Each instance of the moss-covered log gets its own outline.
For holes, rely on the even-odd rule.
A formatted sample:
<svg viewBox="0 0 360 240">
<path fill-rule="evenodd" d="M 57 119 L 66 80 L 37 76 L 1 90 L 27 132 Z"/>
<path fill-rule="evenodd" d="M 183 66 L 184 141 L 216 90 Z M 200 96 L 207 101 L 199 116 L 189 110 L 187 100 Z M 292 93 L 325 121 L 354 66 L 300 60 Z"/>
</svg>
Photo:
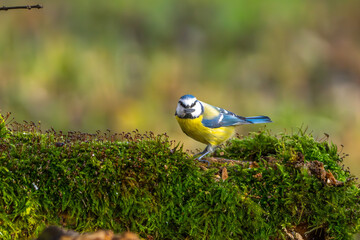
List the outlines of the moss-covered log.
<svg viewBox="0 0 360 240">
<path fill-rule="evenodd" d="M 289 135 L 283 134 L 275 136 L 266 131 L 251 134 L 245 137 L 234 139 L 215 153 L 216 160 L 209 167 L 200 164 L 164 135 L 157 136 L 151 133 L 141 134 L 137 132 L 116 134 L 106 133 L 87 134 L 76 132 L 63 133 L 52 130 L 43 132 L 34 124 L 11 124 L 8 131 L 0 118 L 0 237 L 4 239 L 23 239 L 34 238 L 48 225 L 58 225 L 81 232 L 109 229 L 115 232 L 132 231 L 147 239 L 285 239 L 295 235 L 310 239 L 351 239 L 352 234 L 359 230 L 360 209 L 359 190 L 354 178 L 341 164 L 344 156 L 339 153 L 336 146 L 326 141 L 317 141 L 311 136 L 301 132 Z M 220 159 L 229 159 L 241 161 L 224 161 Z"/>
</svg>

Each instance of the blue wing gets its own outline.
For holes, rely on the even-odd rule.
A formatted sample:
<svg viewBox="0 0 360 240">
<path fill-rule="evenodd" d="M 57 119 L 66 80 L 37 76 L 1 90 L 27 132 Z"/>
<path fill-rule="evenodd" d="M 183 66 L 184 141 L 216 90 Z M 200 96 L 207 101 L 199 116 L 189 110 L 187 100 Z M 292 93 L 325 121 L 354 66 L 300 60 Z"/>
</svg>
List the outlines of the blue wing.
<svg viewBox="0 0 360 240">
<path fill-rule="evenodd" d="M 242 117 L 224 109 L 207 104 L 203 102 L 201 102 L 204 108 L 202 124 L 206 127 L 211 128 L 217 128 L 222 127 L 239 125 L 246 124 L 267 123 L 271 122 L 270 118 L 266 116 L 246 117 Z"/>
<path fill-rule="evenodd" d="M 253 122 L 246 120 L 245 116 L 244 118 L 224 109 L 217 107 L 201 102 L 204 108 L 203 118 L 202 123 L 205 127 L 213 128 L 217 128 L 227 126 L 231 126 L 243 124 L 250 124 Z"/>
</svg>

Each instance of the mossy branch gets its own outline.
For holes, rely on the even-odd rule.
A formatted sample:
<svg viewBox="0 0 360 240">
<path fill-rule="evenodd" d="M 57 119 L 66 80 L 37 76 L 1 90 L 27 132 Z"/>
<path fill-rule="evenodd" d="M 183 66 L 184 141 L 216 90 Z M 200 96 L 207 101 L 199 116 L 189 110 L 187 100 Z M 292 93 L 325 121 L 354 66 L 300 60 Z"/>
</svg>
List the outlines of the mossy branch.
<svg viewBox="0 0 360 240">
<path fill-rule="evenodd" d="M 141 134 L 137 131 L 125 133 L 98 132 L 94 134 L 75 132 L 64 133 L 53 129 L 43 132 L 38 124 L 32 123 L 19 124 L 13 123 L 7 126 L 10 133 L 6 139 L 0 137 L 0 207 L 0 234 L 3 239 L 30 239 L 35 237 L 48 225 L 56 225 L 82 232 L 109 229 L 118 233 L 130 230 L 145 238 L 153 239 L 285 239 L 291 234 L 307 239 L 351 239 L 352 235 L 360 230 L 360 191 L 353 176 L 341 165 L 345 154 L 339 153 L 336 146 L 326 141 L 317 141 L 310 135 L 303 133 L 290 135 L 284 134 L 274 135 L 267 131 L 252 133 L 248 136 L 234 139 L 215 152 L 214 158 L 223 158 L 231 161 L 213 161 L 210 168 L 205 168 L 190 156 L 183 152 L 181 145 L 176 144 L 165 135 L 156 135 L 152 133 Z M 242 161 L 238 165 L 234 161 Z"/>
</svg>

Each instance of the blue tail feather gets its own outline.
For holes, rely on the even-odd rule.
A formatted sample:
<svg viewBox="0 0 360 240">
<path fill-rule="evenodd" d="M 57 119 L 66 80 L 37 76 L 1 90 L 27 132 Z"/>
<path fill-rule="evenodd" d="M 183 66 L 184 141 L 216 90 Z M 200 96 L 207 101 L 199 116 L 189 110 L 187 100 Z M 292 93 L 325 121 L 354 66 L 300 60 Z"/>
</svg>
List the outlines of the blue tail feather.
<svg viewBox="0 0 360 240">
<path fill-rule="evenodd" d="M 254 124 L 261 123 L 268 123 L 272 122 L 270 118 L 266 116 L 257 116 L 253 117 L 248 117 L 244 118 L 247 119 L 245 120 Z"/>
</svg>

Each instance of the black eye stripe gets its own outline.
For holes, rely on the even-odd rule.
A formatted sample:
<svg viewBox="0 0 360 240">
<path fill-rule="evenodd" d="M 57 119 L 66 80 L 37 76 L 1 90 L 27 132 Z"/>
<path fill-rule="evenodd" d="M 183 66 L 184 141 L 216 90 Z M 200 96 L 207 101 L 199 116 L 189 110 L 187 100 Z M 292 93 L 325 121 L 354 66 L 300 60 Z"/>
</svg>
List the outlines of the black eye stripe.
<svg viewBox="0 0 360 240">
<path fill-rule="evenodd" d="M 179 103 L 182 107 L 187 108 L 191 108 L 195 106 L 198 101 L 197 99 L 191 106 L 189 106 L 185 105 L 182 101 L 179 101 Z"/>
<path fill-rule="evenodd" d="M 191 106 L 191 108 L 195 106 L 197 101 L 197 99 Z"/>
<path fill-rule="evenodd" d="M 183 102 L 179 101 L 179 103 L 182 107 L 186 108 L 186 107 Z"/>
</svg>

